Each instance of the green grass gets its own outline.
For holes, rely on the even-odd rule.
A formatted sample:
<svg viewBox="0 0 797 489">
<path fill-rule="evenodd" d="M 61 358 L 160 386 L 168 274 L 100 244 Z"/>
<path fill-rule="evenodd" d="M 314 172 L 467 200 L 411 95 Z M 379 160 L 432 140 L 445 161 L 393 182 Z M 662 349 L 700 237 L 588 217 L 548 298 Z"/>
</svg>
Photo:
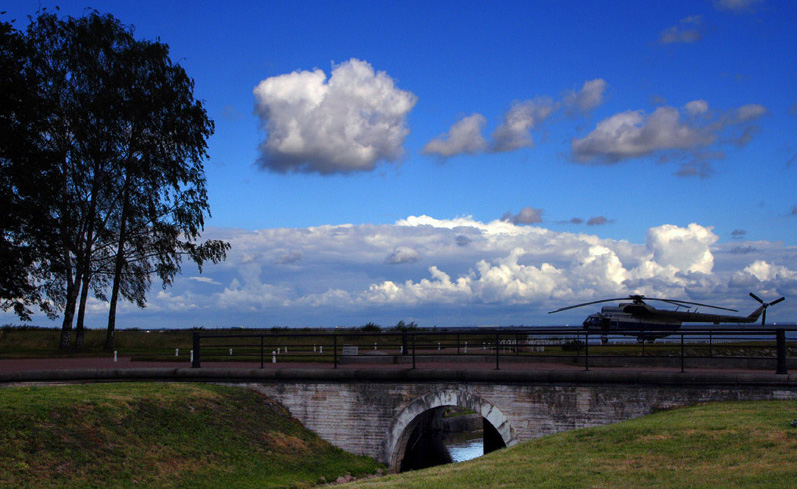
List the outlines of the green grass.
<svg viewBox="0 0 797 489">
<path fill-rule="evenodd" d="M 358 475 L 374 472 L 379 466 L 373 459 L 351 455 L 330 445 L 289 417 L 281 406 L 250 390 L 212 385 L 126 383 L 0 388 L 0 487 L 29 488 L 48 487 L 75 487 L 226 488 L 307 487 L 321 480 L 332 480 L 347 473 Z"/>
<path fill-rule="evenodd" d="M 355 483 L 352 488 L 609 488 L 650 487 L 663 488 L 755 487 L 792 489 L 797 483 L 797 428 L 790 425 L 797 417 L 797 401 L 717 403 L 668 411 L 609 426 L 571 431 L 525 443 L 470 461 Z"/>
</svg>

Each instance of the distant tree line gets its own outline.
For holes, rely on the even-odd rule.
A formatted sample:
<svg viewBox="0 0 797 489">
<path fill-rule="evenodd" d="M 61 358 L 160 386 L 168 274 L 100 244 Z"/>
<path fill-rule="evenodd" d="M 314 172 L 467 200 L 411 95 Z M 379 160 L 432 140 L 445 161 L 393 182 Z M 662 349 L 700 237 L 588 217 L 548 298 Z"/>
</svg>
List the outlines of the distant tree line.
<svg viewBox="0 0 797 489">
<path fill-rule="evenodd" d="M 152 277 L 157 277 L 166 288 L 180 271 L 185 256 L 201 267 L 207 261 L 216 263 L 224 259 L 230 244 L 217 240 L 200 241 L 205 215 L 210 215 L 203 164 L 214 127 L 202 103 L 193 97 L 194 82 L 181 67 L 171 61 L 166 43 L 134 39 L 133 30 L 112 16 L 95 11 L 78 19 L 39 12 L 22 32 L 0 18 L 0 248 L 0 306 L 27 321 L 36 307 L 53 319 L 63 315 L 60 348 L 82 348 L 87 299 L 90 294 L 110 304 L 105 348 L 113 348 L 117 305 L 120 298 L 144 307 Z"/>
</svg>

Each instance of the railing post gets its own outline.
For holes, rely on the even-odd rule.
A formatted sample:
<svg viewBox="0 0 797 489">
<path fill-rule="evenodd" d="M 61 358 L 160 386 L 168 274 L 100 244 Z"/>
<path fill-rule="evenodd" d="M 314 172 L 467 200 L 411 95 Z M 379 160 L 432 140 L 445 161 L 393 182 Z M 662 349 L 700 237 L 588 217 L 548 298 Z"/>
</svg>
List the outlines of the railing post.
<svg viewBox="0 0 797 489">
<path fill-rule="evenodd" d="M 500 342 L 499 334 L 500 333 L 496 332 L 495 342 L 496 356 L 495 354 L 496 365 L 495 369 L 498 370 L 500 369 L 499 361 L 500 351 L 500 346 L 499 342 Z"/>
<path fill-rule="evenodd" d="M 681 333 L 680 338 L 680 349 L 681 369 L 681 373 L 684 373 L 685 370 L 684 365 L 684 335 L 685 334 Z"/>
<path fill-rule="evenodd" d="M 200 341 L 199 332 L 194 331 L 193 334 L 193 350 L 194 352 L 192 364 L 192 368 L 200 368 Z"/>
<path fill-rule="evenodd" d="M 338 364 L 337 357 L 337 335 L 333 333 L 333 368 L 337 369 Z"/>
<path fill-rule="evenodd" d="M 589 334 L 585 332 L 585 370 L 589 371 Z M 577 345 L 578 337 L 577 335 L 576 341 L 576 345 Z"/>
<path fill-rule="evenodd" d="M 787 349 L 785 333 L 784 329 L 776 329 L 776 345 L 777 359 L 776 374 L 788 374 L 787 365 Z"/>
<path fill-rule="evenodd" d="M 405 355 L 409 355 L 408 341 L 407 338 L 408 334 L 406 331 L 402 331 L 401 336 L 402 334 L 402 355 L 407 356 Z"/>
<path fill-rule="evenodd" d="M 712 358 L 713 358 L 713 338 L 712 333 L 713 332 L 709 331 L 709 357 Z"/>
<path fill-rule="evenodd" d="M 415 338 L 415 334 L 412 334 L 412 339 L 411 337 L 412 343 L 412 368 L 415 369 L 416 367 L 416 355 Z"/>
<path fill-rule="evenodd" d="M 260 337 L 260 369 L 264 368 L 264 337 L 262 334 Z"/>
</svg>

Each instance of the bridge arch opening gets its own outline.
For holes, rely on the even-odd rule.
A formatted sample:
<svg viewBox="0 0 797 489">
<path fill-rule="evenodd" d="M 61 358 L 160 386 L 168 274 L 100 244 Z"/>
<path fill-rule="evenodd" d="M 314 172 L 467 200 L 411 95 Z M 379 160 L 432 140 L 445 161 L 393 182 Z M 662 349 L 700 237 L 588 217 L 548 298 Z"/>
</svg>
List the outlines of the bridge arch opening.
<svg viewBox="0 0 797 489">
<path fill-rule="evenodd" d="M 517 443 L 512 426 L 501 411 L 493 404 L 483 398 L 464 392 L 449 390 L 441 392 L 428 394 L 414 400 L 399 413 L 394 420 L 387 438 L 383 458 L 390 468 L 397 471 L 420 468 L 415 462 L 420 459 L 423 465 L 430 466 L 450 462 L 444 458 L 447 452 L 439 446 L 442 442 L 441 434 L 443 411 L 450 406 L 476 412 L 484 421 L 484 452 L 488 453 L 493 450 Z"/>
</svg>

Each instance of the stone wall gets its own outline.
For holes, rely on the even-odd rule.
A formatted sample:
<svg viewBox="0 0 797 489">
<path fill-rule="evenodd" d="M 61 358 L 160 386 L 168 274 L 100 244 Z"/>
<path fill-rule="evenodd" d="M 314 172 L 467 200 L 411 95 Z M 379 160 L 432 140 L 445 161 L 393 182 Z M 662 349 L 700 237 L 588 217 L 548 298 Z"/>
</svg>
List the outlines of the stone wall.
<svg viewBox="0 0 797 489">
<path fill-rule="evenodd" d="M 304 382 L 249 383 L 245 385 L 279 401 L 304 425 L 335 445 L 352 453 L 371 456 L 392 467 L 400 463 L 408 436 L 423 413 L 440 406 L 454 405 L 474 410 L 488 420 L 498 431 L 506 445 L 568 430 L 603 425 L 642 416 L 657 410 L 712 401 L 745 400 L 797 399 L 797 385 L 704 383 L 668 384 L 644 383 L 532 383 L 430 382 L 399 382 L 391 381 L 369 382 Z"/>
</svg>

